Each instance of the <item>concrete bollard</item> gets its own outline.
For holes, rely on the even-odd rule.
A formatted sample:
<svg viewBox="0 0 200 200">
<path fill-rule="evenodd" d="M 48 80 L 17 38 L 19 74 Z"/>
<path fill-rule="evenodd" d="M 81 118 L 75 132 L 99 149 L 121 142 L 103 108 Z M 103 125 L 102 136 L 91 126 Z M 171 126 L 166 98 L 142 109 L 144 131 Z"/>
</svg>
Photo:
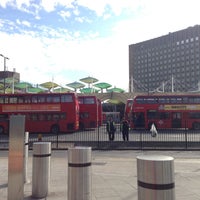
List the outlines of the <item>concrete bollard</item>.
<svg viewBox="0 0 200 200">
<path fill-rule="evenodd" d="M 73 148 L 69 148 L 68 151 L 68 200 L 91 200 L 92 198 L 92 189 L 91 184 L 92 180 L 91 173 L 91 147 L 75 147 Z"/>
<path fill-rule="evenodd" d="M 8 195 L 7 199 L 10 200 L 20 200 L 24 199 L 24 143 L 25 123 L 25 116 L 23 115 L 12 115 L 10 116 L 9 129 L 9 147 L 8 168 L 8 190 L 7 188 Z M 2 195 L 0 195 L 1 197 L 0 199 L 2 199 Z"/>
<path fill-rule="evenodd" d="M 137 156 L 137 167 L 138 189 L 138 200 L 153 200 L 157 199 L 162 200 L 175 200 L 175 193 L 174 172 L 174 160 L 173 158 L 169 156 L 153 155 L 145 155 L 141 156 Z"/>
<path fill-rule="evenodd" d="M 43 198 L 47 196 L 48 195 L 50 176 L 50 167 L 51 147 L 51 143 L 49 142 L 38 142 L 33 144 L 33 157 L 32 176 L 32 196 L 35 198 Z"/>
</svg>

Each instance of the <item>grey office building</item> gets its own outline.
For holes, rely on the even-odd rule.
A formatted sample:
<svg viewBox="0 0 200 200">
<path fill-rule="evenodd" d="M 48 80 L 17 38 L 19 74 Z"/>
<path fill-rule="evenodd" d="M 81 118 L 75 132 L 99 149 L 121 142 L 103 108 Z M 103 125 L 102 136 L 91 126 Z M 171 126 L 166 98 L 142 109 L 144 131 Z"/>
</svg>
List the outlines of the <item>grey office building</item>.
<svg viewBox="0 0 200 200">
<path fill-rule="evenodd" d="M 200 26 L 198 25 L 189 28 L 175 32 L 156 38 L 130 45 L 129 46 L 129 92 L 145 92 L 149 93 L 154 92 L 185 92 L 198 91 L 200 88 Z"/>
</svg>

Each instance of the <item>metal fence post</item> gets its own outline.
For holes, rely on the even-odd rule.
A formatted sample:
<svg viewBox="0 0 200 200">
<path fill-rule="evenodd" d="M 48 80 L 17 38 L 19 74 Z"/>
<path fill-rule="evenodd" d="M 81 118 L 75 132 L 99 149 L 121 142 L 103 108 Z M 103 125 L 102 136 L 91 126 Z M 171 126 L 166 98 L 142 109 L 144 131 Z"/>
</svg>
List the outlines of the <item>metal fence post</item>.
<svg viewBox="0 0 200 200">
<path fill-rule="evenodd" d="M 69 148 L 68 151 L 68 200 L 91 200 L 92 198 L 91 185 L 91 147 L 77 147 L 73 148 Z"/>
<path fill-rule="evenodd" d="M 51 143 L 49 142 L 37 142 L 33 144 L 33 158 L 32 177 L 32 196 L 36 198 L 43 198 L 47 196 L 48 194 L 49 185 L 50 177 L 50 167 L 51 147 Z"/>
<path fill-rule="evenodd" d="M 175 193 L 174 172 L 174 160 L 173 158 L 169 156 L 149 155 L 145 155 L 141 156 L 137 156 L 137 165 L 138 187 L 138 200 L 153 200 L 157 199 L 162 200 L 175 200 Z"/>
<path fill-rule="evenodd" d="M 28 182 L 27 173 L 28 169 L 27 171 L 28 167 L 28 158 L 29 144 L 29 132 L 25 132 L 25 142 L 24 146 L 25 144 L 24 149 L 25 147 L 24 154 L 24 182 L 27 183 Z"/>
</svg>

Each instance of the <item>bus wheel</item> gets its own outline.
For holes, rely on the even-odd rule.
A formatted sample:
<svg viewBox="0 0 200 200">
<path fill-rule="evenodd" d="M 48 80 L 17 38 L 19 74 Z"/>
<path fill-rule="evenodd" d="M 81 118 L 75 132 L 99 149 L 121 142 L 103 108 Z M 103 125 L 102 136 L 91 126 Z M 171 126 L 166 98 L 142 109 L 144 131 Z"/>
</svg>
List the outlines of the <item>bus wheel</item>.
<svg viewBox="0 0 200 200">
<path fill-rule="evenodd" d="M 194 122 L 192 126 L 194 130 L 199 130 L 200 128 L 200 123 L 196 122 Z"/>
<path fill-rule="evenodd" d="M 60 129 L 59 126 L 60 125 L 55 124 L 51 126 L 51 133 L 54 134 L 58 134 Z"/>
<path fill-rule="evenodd" d="M 4 127 L 2 126 L 0 126 L 0 134 L 4 134 Z"/>
</svg>

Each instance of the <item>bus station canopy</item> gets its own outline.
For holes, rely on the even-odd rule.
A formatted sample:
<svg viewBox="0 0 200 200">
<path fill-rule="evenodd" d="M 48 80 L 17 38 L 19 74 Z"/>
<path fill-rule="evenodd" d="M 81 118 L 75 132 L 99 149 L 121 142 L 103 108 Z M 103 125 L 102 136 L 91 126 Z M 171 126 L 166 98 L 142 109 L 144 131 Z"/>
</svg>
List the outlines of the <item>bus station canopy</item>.
<svg viewBox="0 0 200 200">
<path fill-rule="evenodd" d="M 29 87 L 31 88 L 27 88 L 27 92 L 30 93 L 38 93 L 46 91 L 45 90 L 41 88 L 37 87 Z"/>
<path fill-rule="evenodd" d="M 26 89 L 24 88 L 32 87 L 32 84 L 31 84 L 27 82 L 18 82 L 20 83 L 16 83 L 14 86 L 15 88 L 20 89 Z"/>
<path fill-rule="evenodd" d="M 40 86 L 46 88 L 50 90 L 53 88 L 55 88 L 59 86 L 57 83 L 51 82 L 47 82 L 40 84 Z"/>
<path fill-rule="evenodd" d="M 114 87 L 115 88 L 108 89 L 107 92 L 111 92 L 122 93 L 124 92 L 124 90 L 120 88 Z"/>
<path fill-rule="evenodd" d="M 85 82 L 83 83 L 88 83 L 89 84 L 94 83 L 98 81 L 98 79 L 88 76 L 88 77 L 80 79 L 80 81 Z"/>
<path fill-rule="evenodd" d="M 68 92 L 72 92 L 72 90 L 68 88 L 62 87 L 58 88 L 57 88 L 52 91 L 54 92 L 63 93 Z"/>
<path fill-rule="evenodd" d="M 75 82 L 67 84 L 65 85 L 67 86 L 75 89 L 76 90 L 84 87 L 86 86 L 82 83 L 75 81 Z"/>
<path fill-rule="evenodd" d="M 81 93 L 86 93 L 84 94 L 92 93 L 96 93 L 100 90 L 98 90 L 94 88 L 84 88 L 80 89 Z"/>
<path fill-rule="evenodd" d="M 108 83 L 104 82 L 101 82 L 93 85 L 96 87 L 102 89 L 106 89 L 112 87 L 110 86 L 113 86 Z"/>
</svg>

